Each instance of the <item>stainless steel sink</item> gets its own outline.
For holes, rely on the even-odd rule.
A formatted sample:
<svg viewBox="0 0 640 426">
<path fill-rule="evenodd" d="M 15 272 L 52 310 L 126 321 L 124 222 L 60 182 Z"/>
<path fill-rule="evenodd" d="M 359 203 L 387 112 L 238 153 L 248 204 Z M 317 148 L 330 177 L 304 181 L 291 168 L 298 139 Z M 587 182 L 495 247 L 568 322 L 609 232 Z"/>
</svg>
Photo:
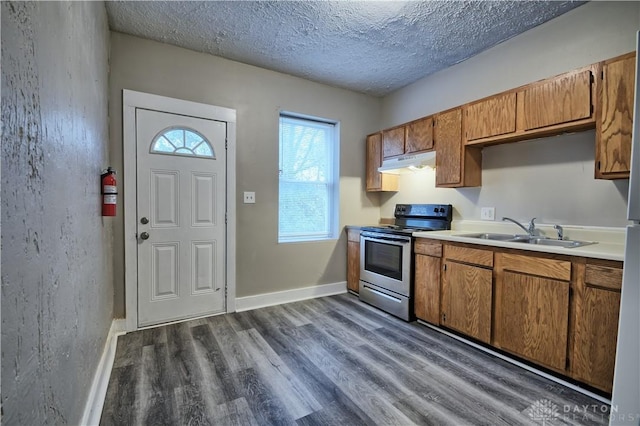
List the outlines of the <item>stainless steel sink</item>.
<svg viewBox="0 0 640 426">
<path fill-rule="evenodd" d="M 597 242 L 588 241 L 570 240 L 562 240 L 543 238 L 539 238 L 535 237 L 527 240 L 526 243 L 530 244 L 534 244 L 552 246 L 568 248 L 574 248 L 594 244 Z"/>
<path fill-rule="evenodd" d="M 495 233 L 476 233 L 472 234 L 468 234 L 456 235 L 459 237 L 475 238 L 480 239 L 492 240 L 505 241 L 509 241 L 518 240 L 522 238 L 528 238 L 528 236 L 524 235 L 505 234 Z"/>
<path fill-rule="evenodd" d="M 526 244 L 533 244 L 550 246 L 568 248 L 574 248 L 594 244 L 597 242 L 588 241 L 570 240 L 560 240 L 543 237 L 532 237 L 528 235 L 491 233 L 474 233 L 472 234 L 461 234 L 456 236 L 460 237 L 473 238 L 477 239 L 492 240 L 508 242 L 514 242 Z"/>
</svg>

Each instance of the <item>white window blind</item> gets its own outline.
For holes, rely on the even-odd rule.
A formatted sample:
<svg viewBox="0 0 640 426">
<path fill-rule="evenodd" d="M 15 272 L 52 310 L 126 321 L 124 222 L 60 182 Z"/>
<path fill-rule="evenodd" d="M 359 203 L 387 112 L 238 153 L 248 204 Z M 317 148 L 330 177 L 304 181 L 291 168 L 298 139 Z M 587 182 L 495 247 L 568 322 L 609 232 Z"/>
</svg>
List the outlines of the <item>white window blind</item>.
<svg viewBox="0 0 640 426">
<path fill-rule="evenodd" d="M 338 160 L 336 154 L 338 150 L 338 140 L 336 124 L 315 119 L 302 118 L 286 114 L 280 115 L 279 160 L 279 242 L 306 241 L 337 238 L 337 198 Z"/>
</svg>

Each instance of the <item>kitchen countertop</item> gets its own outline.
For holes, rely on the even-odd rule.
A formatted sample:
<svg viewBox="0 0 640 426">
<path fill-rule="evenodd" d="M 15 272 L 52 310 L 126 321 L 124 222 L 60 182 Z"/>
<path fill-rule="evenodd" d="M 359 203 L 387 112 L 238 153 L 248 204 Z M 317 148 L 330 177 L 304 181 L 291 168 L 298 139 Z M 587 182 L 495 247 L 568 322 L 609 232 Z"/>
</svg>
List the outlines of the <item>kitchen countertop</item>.
<svg viewBox="0 0 640 426">
<path fill-rule="evenodd" d="M 515 249 L 574 256 L 620 261 L 624 261 L 625 235 L 625 228 L 583 227 L 579 226 L 563 225 L 566 239 L 588 241 L 594 241 L 598 243 L 574 248 L 567 248 L 524 243 L 482 239 L 460 236 L 464 234 L 477 233 L 498 233 L 523 234 L 523 231 L 514 225 L 491 222 L 471 221 L 461 221 L 452 223 L 452 230 L 446 231 L 415 232 L 412 236 L 423 238 Z M 545 236 L 552 238 L 556 238 L 556 232 L 551 225 L 536 225 L 537 231 L 536 235 Z"/>
</svg>

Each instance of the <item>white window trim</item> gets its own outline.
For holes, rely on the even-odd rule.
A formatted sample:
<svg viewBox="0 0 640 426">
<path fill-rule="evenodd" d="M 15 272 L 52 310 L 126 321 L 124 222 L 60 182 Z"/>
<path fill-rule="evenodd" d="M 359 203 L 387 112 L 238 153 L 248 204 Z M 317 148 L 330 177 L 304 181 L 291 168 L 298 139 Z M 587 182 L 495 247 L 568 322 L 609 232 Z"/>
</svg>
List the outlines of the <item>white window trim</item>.
<svg viewBox="0 0 640 426">
<path fill-rule="evenodd" d="M 332 125 L 333 127 L 332 163 L 331 168 L 332 182 L 329 189 L 332 202 L 329 214 L 329 234 L 318 233 L 316 237 L 308 233 L 299 237 L 293 237 L 281 238 L 278 224 L 278 244 L 305 243 L 310 243 L 335 240 L 339 239 L 340 183 L 340 121 L 329 119 L 304 114 L 281 110 L 278 115 L 278 140 L 280 137 L 280 118 L 286 117 Z M 280 143 L 278 143 L 278 151 L 280 148 Z M 279 197 L 278 199 L 278 212 L 279 210 Z M 280 176 L 277 183 L 280 184 Z"/>
</svg>

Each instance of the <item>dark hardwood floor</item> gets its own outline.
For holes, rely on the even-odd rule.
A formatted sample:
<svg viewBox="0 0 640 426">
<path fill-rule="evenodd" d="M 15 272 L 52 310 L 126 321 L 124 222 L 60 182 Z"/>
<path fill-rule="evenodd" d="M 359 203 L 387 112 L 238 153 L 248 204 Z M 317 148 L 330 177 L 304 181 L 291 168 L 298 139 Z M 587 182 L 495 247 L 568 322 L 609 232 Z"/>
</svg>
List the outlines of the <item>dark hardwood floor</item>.
<svg viewBox="0 0 640 426">
<path fill-rule="evenodd" d="M 608 405 L 494 357 L 417 323 L 407 323 L 360 302 L 355 296 L 345 294 L 238 313 L 223 315 L 145 330 L 120 336 L 101 421 L 102 425 L 207 425 L 267 425 L 271 424 L 310 425 L 421 425 L 608 424 Z"/>
</svg>

